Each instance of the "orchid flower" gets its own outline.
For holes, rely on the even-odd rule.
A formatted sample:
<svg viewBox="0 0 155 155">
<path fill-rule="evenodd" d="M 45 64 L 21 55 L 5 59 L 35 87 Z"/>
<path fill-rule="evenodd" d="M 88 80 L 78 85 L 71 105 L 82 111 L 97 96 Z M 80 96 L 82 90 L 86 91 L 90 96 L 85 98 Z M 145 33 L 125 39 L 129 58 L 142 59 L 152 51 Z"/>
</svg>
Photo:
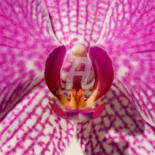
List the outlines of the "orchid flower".
<svg viewBox="0 0 155 155">
<path fill-rule="evenodd" d="M 64 153 L 69 146 L 74 137 L 76 138 L 84 154 L 101 155 L 134 155 L 151 155 L 155 154 L 155 81 L 155 0 L 92 0 L 24 0 L 0 0 L 0 105 L 0 154 L 7 155 L 9 154 L 14 155 L 28 154 L 41 155 L 48 154 L 59 155 Z M 86 87 L 89 80 L 82 83 L 82 79 L 76 79 L 74 83 L 68 82 L 68 88 L 63 91 L 64 86 L 71 77 L 68 71 L 76 64 L 80 63 L 80 68 L 82 68 L 81 61 L 84 57 L 89 69 L 81 75 L 86 77 L 90 75 L 91 85 L 87 91 Z M 86 116 L 88 120 L 76 122 L 70 119 L 75 116 L 80 117 L 80 115 Z"/>
</svg>

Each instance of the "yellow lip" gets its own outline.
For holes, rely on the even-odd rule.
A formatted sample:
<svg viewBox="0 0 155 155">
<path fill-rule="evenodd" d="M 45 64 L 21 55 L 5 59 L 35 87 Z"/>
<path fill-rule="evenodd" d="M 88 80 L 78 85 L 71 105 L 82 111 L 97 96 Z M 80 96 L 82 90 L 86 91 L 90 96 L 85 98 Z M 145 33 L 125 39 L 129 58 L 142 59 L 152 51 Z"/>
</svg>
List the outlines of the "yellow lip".
<svg viewBox="0 0 155 155">
<path fill-rule="evenodd" d="M 62 93 L 64 92 L 61 92 L 60 99 L 61 104 L 66 108 L 72 109 L 75 110 L 79 109 L 90 108 L 95 104 L 95 100 L 97 93 L 95 90 L 86 101 L 84 98 L 84 96 L 85 90 L 83 89 L 75 90 L 77 89 L 70 89 L 70 100 L 68 100 L 66 96 Z"/>
</svg>

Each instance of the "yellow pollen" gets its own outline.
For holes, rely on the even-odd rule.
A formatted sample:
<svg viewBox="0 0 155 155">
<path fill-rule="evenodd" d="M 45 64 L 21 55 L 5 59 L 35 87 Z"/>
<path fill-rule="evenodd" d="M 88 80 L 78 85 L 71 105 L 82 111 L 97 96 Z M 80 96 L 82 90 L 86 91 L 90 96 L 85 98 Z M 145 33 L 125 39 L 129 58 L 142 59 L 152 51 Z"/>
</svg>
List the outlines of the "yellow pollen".
<svg viewBox="0 0 155 155">
<path fill-rule="evenodd" d="M 85 90 L 83 89 L 75 90 L 77 89 L 70 89 L 70 100 L 68 100 L 66 96 L 62 93 L 61 93 L 60 97 L 60 101 L 65 108 L 77 110 L 78 109 L 82 109 L 88 107 L 86 108 L 91 108 L 95 103 L 96 96 L 97 94 L 95 90 L 90 97 L 86 100 L 85 101 L 84 96 Z"/>
</svg>

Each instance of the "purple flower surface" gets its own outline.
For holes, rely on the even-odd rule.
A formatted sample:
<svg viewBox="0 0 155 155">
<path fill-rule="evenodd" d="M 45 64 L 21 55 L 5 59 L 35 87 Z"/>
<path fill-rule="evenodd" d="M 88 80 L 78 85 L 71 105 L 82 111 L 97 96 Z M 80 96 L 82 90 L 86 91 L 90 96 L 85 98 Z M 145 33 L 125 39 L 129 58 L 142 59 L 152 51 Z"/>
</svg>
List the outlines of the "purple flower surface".
<svg viewBox="0 0 155 155">
<path fill-rule="evenodd" d="M 155 155 L 155 52 L 155 0 L 149 0 L 80 0 L 18 0 L 0 0 L 0 101 L 0 154 L 5 155 L 41 155 L 48 154 L 59 155 L 63 154 L 75 134 L 78 141 L 84 154 L 89 155 Z M 80 43 L 84 45 L 87 51 L 94 46 L 104 49 L 110 57 L 113 64 L 115 77 L 110 90 L 97 102 L 106 103 L 101 116 L 95 119 L 76 123 L 70 120 L 66 120 L 55 115 L 49 102 L 56 102 L 54 97 L 46 85 L 44 79 L 44 69 L 47 57 L 54 49 L 63 45 L 68 49 L 72 48 L 75 43 Z"/>
</svg>

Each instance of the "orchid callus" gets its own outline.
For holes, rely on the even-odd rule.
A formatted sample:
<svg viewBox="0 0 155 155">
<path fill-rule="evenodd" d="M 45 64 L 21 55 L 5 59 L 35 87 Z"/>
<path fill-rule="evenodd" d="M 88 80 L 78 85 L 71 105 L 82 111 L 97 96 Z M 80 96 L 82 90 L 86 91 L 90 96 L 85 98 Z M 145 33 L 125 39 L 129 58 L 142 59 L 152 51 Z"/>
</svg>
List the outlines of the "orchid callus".
<svg viewBox="0 0 155 155">
<path fill-rule="evenodd" d="M 155 17 L 155 5 L 154 0 L 97 0 L 84 0 L 80 1 L 76 0 L 22 0 L 1 0 L 0 3 L 0 109 L 0 154 L 5 155 L 24 154 L 33 154 L 37 155 L 52 154 L 63 154 L 66 149 L 70 148 L 69 145 L 74 135 L 74 139 L 78 140 L 83 154 L 116 155 L 134 155 L 155 155 L 155 102 L 154 98 L 155 86 L 155 78 L 154 74 L 155 68 L 155 33 L 154 29 Z M 81 122 L 75 122 L 65 118 L 96 118 Z"/>
</svg>

